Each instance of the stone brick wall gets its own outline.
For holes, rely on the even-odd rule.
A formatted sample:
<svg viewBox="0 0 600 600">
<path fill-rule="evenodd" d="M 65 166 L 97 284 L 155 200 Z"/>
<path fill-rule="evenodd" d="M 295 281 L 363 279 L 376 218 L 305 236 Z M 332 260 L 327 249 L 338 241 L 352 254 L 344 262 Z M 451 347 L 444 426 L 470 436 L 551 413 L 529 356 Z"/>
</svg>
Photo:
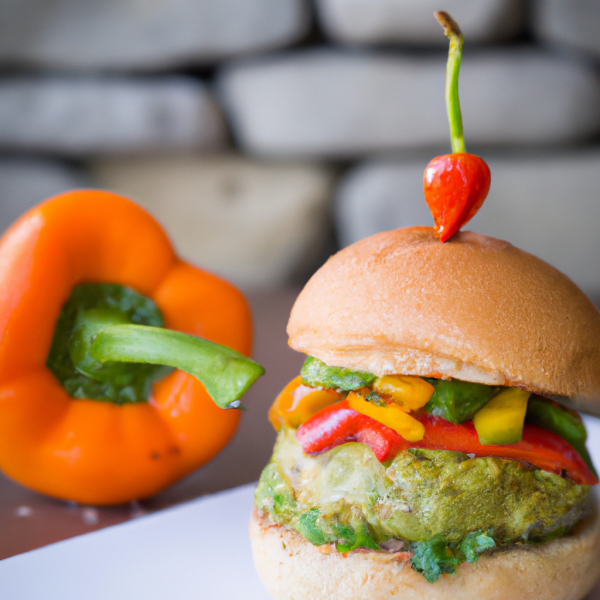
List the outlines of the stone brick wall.
<svg viewBox="0 0 600 600">
<path fill-rule="evenodd" d="M 431 222 L 422 194 L 421 174 L 430 157 L 450 151 L 443 91 L 447 41 L 431 12 L 448 9 L 462 26 L 466 40 L 460 90 L 468 149 L 483 156 L 493 169 L 490 196 L 470 228 L 506 239 L 549 260 L 591 294 L 600 294 L 600 4 L 593 0 L 255 0 L 0 0 L 0 231 L 21 212 L 47 196 L 73 187 L 98 186 L 128 194 L 163 220 L 184 257 L 227 276 L 246 288 L 281 285 L 313 269 L 332 247 L 332 223 L 338 243 L 344 245 L 382 229 Z"/>
</svg>

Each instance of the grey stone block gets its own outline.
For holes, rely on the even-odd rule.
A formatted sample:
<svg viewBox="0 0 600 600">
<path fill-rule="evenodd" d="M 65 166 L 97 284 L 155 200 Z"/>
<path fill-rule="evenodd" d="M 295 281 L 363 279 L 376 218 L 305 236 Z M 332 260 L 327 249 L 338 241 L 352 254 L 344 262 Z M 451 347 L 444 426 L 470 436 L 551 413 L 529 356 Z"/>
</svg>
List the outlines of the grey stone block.
<svg viewBox="0 0 600 600">
<path fill-rule="evenodd" d="M 507 240 L 519 247 L 542 258 L 564 272 L 589 294 L 600 295 L 600 204 L 598 192 L 600 188 L 600 148 L 593 151 L 542 155 L 517 154 L 513 156 L 483 155 L 491 168 L 492 182 L 489 195 L 478 214 L 463 228 Z M 414 225 L 432 225 L 433 221 L 423 196 L 423 172 L 429 159 L 424 156 L 422 160 L 383 160 L 366 163 L 347 174 L 338 190 L 335 212 L 339 238 L 346 245 L 379 231 Z"/>
<path fill-rule="evenodd" d="M 0 79 L 0 148 L 73 155 L 118 152 L 149 152 L 168 149 L 212 149 L 221 147 L 226 139 L 226 131 L 219 112 L 203 84 L 195 80 L 182 77 L 132 78 L 97 77 L 93 78 L 47 77 L 8 78 Z"/>
<path fill-rule="evenodd" d="M 181 65 L 211 62 L 238 54 L 282 47 L 301 38 L 307 28 L 308 10 L 304 0 L 29 0 L 25 1 L 13 0 L 0 3 L 0 64 L 7 65 L 79 69 L 155 69 Z"/>
<path fill-rule="evenodd" d="M 446 54 L 423 57 L 411 57 L 385 54 L 327 50 L 315 50 L 238 64 L 224 71 L 220 80 L 220 89 L 225 107 L 229 111 L 237 139 L 248 151 L 267 156 L 301 156 L 352 157 L 371 152 L 450 143 L 444 100 Z M 461 76 L 461 98 L 467 143 L 498 144 L 542 144 L 575 142 L 591 137 L 600 129 L 600 77 L 590 66 L 569 58 L 550 55 L 534 49 L 518 48 L 509 50 L 467 54 Z"/>
<path fill-rule="evenodd" d="M 423 45 L 426 44 L 447 45 L 447 41 L 440 26 L 433 16 L 433 12 L 442 8 L 451 14 L 459 24 L 468 42 L 494 42 L 506 39 L 521 31 L 524 20 L 524 4 L 522 0 L 448 0 L 442 3 L 438 0 L 318 0 L 317 4 L 321 21 L 324 28 L 331 37 L 339 41 L 351 43 L 372 43 L 393 42 Z"/>
<path fill-rule="evenodd" d="M 185 259 L 220 274 L 246 289 L 285 284 L 299 269 L 308 267 L 327 241 L 327 213 L 332 195 L 333 173 L 325 167 L 300 163 L 263 163 L 232 155 L 205 157 L 193 155 L 180 155 L 162 158 L 94 161 L 90 165 L 91 171 L 102 187 L 124 194 L 148 209 L 163 223 L 178 250 Z"/>
<path fill-rule="evenodd" d="M 534 0 L 533 7 L 533 33 L 543 41 L 585 51 L 600 59 L 600 2 L 596 0 Z"/>
<path fill-rule="evenodd" d="M 0 233 L 10 226 L 18 217 L 35 205 L 54 195 L 75 189 L 91 187 L 91 180 L 83 173 L 59 161 L 30 158 L 14 158 L 0 157 Z"/>
</svg>

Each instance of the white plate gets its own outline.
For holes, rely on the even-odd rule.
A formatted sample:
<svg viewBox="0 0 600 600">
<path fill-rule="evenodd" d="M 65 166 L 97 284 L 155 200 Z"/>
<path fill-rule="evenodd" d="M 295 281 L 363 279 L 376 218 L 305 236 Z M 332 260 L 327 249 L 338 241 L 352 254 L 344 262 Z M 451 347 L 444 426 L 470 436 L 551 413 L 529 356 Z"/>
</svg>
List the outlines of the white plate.
<svg viewBox="0 0 600 600">
<path fill-rule="evenodd" d="M 254 484 L 205 497 L 146 517 L 74 538 L 0 561 L 0 599 L 5 600 L 270 600 L 269 595 L 254 571 L 248 537 L 248 523 L 253 501 Z"/>
<path fill-rule="evenodd" d="M 0 598 L 9 600 L 270 600 L 269 596 L 254 570 L 247 530 L 253 499 L 253 484 L 193 501 L 174 508 L 13 557 L 0 562 Z M 600 418 L 584 417 L 589 436 L 588 447 L 596 465 L 600 465 Z"/>
</svg>

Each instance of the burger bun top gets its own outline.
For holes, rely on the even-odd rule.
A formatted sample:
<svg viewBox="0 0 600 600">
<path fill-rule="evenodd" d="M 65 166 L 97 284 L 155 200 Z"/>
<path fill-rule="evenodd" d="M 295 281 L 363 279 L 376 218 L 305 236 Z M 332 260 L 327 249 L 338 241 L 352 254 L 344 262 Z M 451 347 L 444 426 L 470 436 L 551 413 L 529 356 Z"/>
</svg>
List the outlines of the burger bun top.
<svg viewBox="0 0 600 600">
<path fill-rule="evenodd" d="M 535 393 L 569 398 L 596 413 L 600 410 L 600 313 L 576 285 L 552 266 L 506 242 L 471 232 L 461 232 L 442 245 L 431 227 L 411 227 L 380 233 L 360 241 L 337 253 L 311 278 L 294 305 L 288 325 L 289 343 L 292 348 L 318 358 L 329 365 L 368 371 L 377 374 L 405 374 L 457 379 L 493 385 L 517 386 Z"/>
</svg>

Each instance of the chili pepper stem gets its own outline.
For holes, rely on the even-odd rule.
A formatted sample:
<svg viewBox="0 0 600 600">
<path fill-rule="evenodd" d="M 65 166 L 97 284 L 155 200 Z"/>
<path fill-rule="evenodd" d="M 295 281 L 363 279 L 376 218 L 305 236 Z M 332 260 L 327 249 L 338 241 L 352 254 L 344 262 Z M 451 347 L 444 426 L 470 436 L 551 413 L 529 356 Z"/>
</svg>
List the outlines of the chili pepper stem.
<svg viewBox="0 0 600 600">
<path fill-rule="evenodd" d="M 123 323 L 122 316 L 105 310 L 89 310 L 80 312 L 76 330 L 70 342 L 69 352 L 77 370 L 92 379 L 105 380 L 111 377 L 119 363 L 141 363 L 178 368 L 192 375 L 201 381 L 214 402 L 221 408 L 241 408 L 240 399 L 250 387 L 264 372 L 263 367 L 232 349 L 198 337 L 160 327 Z"/>
<path fill-rule="evenodd" d="M 463 134 L 463 128 L 458 89 L 458 82 L 462 53 L 462 49 L 464 37 L 456 21 L 445 11 L 436 11 L 434 15 L 443 28 L 445 34 L 450 40 L 449 52 L 446 77 L 446 100 L 448 117 L 450 125 L 451 142 L 453 153 L 464 153 L 466 149 Z"/>
</svg>

